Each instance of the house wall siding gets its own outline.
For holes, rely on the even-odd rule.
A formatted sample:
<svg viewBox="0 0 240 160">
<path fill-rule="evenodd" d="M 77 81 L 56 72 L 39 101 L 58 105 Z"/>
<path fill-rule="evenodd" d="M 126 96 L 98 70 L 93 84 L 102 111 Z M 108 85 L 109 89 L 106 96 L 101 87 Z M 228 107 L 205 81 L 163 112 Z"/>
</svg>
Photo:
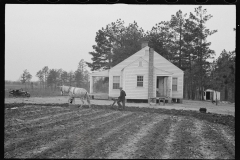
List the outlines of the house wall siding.
<svg viewBox="0 0 240 160">
<path fill-rule="evenodd" d="M 148 99 L 148 64 L 146 61 L 142 61 L 142 67 L 139 67 L 138 65 L 139 61 L 136 61 L 124 69 L 125 79 L 125 85 L 124 87 L 127 95 L 126 98 L 137 99 Z M 143 76 L 143 87 L 137 87 L 137 78 L 138 74 L 139 76 Z"/>
<path fill-rule="evenodd" d="M 113 88 L 112 84 L 113 76 L 120 76 L 121 81 L 120 84 L 126 92 L 127 95 L 126 98 L 137 99 L 148 99 L 148 63 L 146 61 L 148 61 L 148 55 L 146 55 L 145 50 L 149 51 L 149 47 L 147 46 L 128 58 L 121 62 L 117 65 L 110 69 L 109 74 L 109 96 L 116 97 L 118 97 L 120 93 L 119 89 L 111 89 Z M 154 52 L 154 66 L 162 70 L 167 71 L 173 73 L 171 76 L 173 77 L 177 77 L 178 79 L 177 91 L 172 91 L 172 98 L 183 98 L 183 71 L 181 70 L 166 59 L 160 55 L 158 53 Z M 141 87 L 137 87 L 137 77 L 136 79 L 137 74 L 145 76 L 144 77 L 144 85 L 141 89 Z M 153 91 L 155 97 L 156 95 L 156 78 L 154 78 L 153 81 Z M 139 61 L 135 61 L 141 57 L 146 60 L 142 61 L 143 67 L 138 67 Z M 156 75 L 156 69 L 154 69 L 153 74 Z M 123 72 L 120 71 L 124 68 Z M 167 82 L 170 83 L 170 80 Z"/>
<path fill-rule="evenodd" d="M 172 91 L 172 98 L 183 98 L 183 74 L 181 73 L 175 73 L 175 75 L 174 73 L 172 77 L 174 78 L 177 77 L 177 91 Z"/>
<path fill-rule="evenodd" d="M 113 89 L 113 76 L 120 76 L 120 86 L 122 86 L 121 81 L 122 76 L 121 78 L 121 72 L 117 72 L 113 73 L 110 72 L 109 77 L 109 96 L 112 97 L 118 97 L 120 94 L 120 90 L 118 89 Z"/>
<path fill-rule="evenodd" d="M 167 71 L 173 73 L 172 76 L 173 77 L 177 77 L 178 79 L 177 91 L 172 91 L 172 98 L 183 98 L 183 71 L 178 68 L 178 67 L 174 65 L 166 59 L 158 54 L 157 52 L 154 52 L 154 66 L 165 71 Z"/>
</svg>

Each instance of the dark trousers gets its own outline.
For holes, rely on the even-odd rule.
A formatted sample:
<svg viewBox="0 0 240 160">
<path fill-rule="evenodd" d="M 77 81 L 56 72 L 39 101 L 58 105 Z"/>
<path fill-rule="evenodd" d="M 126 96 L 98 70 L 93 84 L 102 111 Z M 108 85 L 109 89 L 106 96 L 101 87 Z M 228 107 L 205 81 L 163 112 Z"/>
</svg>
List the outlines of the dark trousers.
<svg viewBox="0 0 240 160">
<path fill-rule="evenodd" d="M 125 107 L 125 99 L 119 99 L 117 102 L 117 103 L 119 107 L 124 109 Z M 121 103 L 120 102 L 122 102 L 122 106 Z"/>
</svg>

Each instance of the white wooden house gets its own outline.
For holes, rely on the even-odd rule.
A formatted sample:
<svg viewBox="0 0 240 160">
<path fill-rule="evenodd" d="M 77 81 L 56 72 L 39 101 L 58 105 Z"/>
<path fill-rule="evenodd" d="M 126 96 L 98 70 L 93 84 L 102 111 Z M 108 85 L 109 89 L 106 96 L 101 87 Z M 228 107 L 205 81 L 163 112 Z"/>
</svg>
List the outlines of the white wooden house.
<svg viewBox="0 0 240 160">
<path fill-rule="evenodd" d="M 99 72 L 95 72 L 90 74 L 90 94 L 93 94 L 93 77 L 98 76 L 109 77 L 109 97 L 118 97 L 120 93 L 118 87 L 122 86 L 127 95 L 125 99 L 147 99 L 155 97 L 168 97 L 174 99 L 178 99 L 181 101 L 183 97 L 183 84 L 184 72 L 176 66 L 160 55 L 151 48 L 149 47 L 147 42 L 142 43 L 142 44 L 142 49 L 137 52 L 131 56 L 121 62 L 112 68 L 111 69 Z"/>
</svg>

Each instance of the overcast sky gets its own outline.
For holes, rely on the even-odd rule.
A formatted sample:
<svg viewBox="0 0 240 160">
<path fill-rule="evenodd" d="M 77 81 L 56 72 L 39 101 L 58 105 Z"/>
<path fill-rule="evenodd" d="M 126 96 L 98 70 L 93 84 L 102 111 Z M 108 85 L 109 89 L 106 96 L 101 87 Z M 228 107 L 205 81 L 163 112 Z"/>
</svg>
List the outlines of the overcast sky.
<svg viewBox="0 0 240 160">
<path fill-rule="evenodd" d="M 138 26 L 143 28 L 145 32 L 150 31 L 153 26 L 161 21 L 166 21 L 170 20 L 171 16 L 179 10 L 189 15 L 190 12 L 194 13 L 194 8 L 199 7 L 196 5 L 130 5 L 125 4 L 107 5 L 53 5 L 11 4 L 6 4 L 5 21 L 5 80 L 17 81 L 26 68 L 33 76 L 32 81 L 38 80 L 35 74 L 45 66 L 47 66 L 51 69 L 62 69 L 68 72 L 76 70 L 79 62 L 83 58 L 86 62 L 91 62 L 91 56 L 89 52 L 94 51 L 92 47 L 95 43 L 96 32 L 103 27 L 105 28 L 108 23 L 115 22 L 120 18 L 124 21 L 126 26 L 135 20 L 138 24 Z M 236 9 L 234 5 L 202 5 L 207 9 L 207 13 L 213 15 L 206 25 L 208 29 L 213 30 L 217 29 L 219 31 L 209 37 L 208 41 L 212 43 L 210 47 L 216 52 L 216 58 L 219 56 L 222 50 L 233 51 L 236 45 L 236 34 L 233 30 L 236 26 Z"/>
</svg>

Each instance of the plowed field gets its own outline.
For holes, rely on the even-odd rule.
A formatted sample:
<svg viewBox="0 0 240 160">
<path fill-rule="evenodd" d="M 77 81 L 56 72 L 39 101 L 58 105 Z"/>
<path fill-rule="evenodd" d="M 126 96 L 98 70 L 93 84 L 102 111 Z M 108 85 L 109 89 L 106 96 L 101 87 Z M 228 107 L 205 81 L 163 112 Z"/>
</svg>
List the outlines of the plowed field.
<svg viewBox="0 0 240 160">
<path fill-rule="evenodd" d="M 5 127 L 4 150 L 4 158 L 135 158 L 146 158 L 151 159 L 155 158 L 159 159 L 166 158 L 185 158 L 190 159 L 194 158 L 207 159 L 235 159 L 235 126 L 234 128 L 235 118 L 232 116 L 225 116 L 183 111 L 175 111 L 163 110 L 127 108 L 126 110 L 121 111 L 107 107 L 101 107 L 96 105 L 91 108 L 83 107 L 85 108 L 69 107 L 58 104 L 53 105 L 41 104 L 5 104 Z"/>
</svg>

